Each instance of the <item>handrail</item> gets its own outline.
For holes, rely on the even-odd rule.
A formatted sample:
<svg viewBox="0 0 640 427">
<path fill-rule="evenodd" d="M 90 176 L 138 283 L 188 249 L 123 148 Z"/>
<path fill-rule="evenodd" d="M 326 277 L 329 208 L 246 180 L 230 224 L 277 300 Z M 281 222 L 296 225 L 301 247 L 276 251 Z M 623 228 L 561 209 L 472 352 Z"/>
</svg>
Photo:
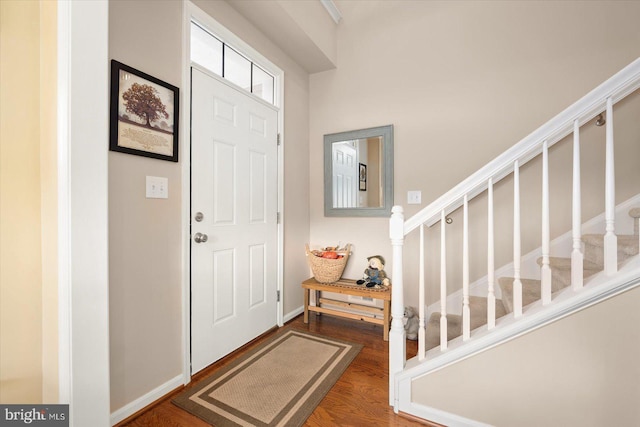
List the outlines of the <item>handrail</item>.
<svg viewBox="0 0 640 427">
<path fill-rule="evenodd" d="M 430 227 L 439 221 L 442 211 L 448 214 L 462 206 L 464 196 L 468 195 L 468 201 L 486 190 L 489 179 L 493 179 L 494 184 L 510 174 L 513 170 L 514 161 L 518 161 L 521 166 L 541 153 L 543 141 L 550 147 L 573 132 L 573 127 L 576 120 L 581 125 L 591 120 L 602 112 L 606 107 L 607 98 L 611 98 L 613 104 L 620 101 L 640 87 L 640 57 L 586 95 L 491 161 L 430 204 L 405 221 L 404 226 L 404 236 L 424 223 Z"/>
</svg>

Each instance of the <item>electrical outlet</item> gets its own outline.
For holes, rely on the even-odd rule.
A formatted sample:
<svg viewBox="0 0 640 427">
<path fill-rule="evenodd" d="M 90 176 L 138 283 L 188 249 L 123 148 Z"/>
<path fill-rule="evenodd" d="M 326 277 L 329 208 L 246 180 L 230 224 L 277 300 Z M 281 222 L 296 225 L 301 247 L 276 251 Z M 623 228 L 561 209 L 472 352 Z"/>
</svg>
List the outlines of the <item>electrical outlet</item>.
<svg viewBox="0 0 640 427">
<path fill-rule="evenodd" d="M 168 199 L 168 178 L 162 177 L 146 176 L 146 198 L 153 198 Z"/>
<path fill-rule="evenodd" d="M 417 190 L 411 190 L 413 191 L 408 191 L 407 196 L 407 203 L 410 204 L 421 204 L 421 191 Z"/>
</svg>

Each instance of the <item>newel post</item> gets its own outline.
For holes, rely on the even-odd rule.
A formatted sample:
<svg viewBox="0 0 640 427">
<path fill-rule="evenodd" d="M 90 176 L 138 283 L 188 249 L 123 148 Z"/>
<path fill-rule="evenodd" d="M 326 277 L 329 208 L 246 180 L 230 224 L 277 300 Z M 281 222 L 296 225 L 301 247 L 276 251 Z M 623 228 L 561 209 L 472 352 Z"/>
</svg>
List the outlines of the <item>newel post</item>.
<svg viewBox="0 0 640 427">
<path fill-rule="evenodd" d="M 401 372 L 404 368 L 406 357 L 406 335 L 403 322 L 404 311 L 403 286 L 403 253 L 404 231 L 404 219 L 403 208 L 400 206 L 393 206 L 390 221 L 390 236 L 392 247 L 392 255 L 393 259 L 392 264 L 392 277 L 391 314 L 392 318 L 389 336 L 389 402 L 397 412 L 395 382 L 395 375 Z"/>
</svg>

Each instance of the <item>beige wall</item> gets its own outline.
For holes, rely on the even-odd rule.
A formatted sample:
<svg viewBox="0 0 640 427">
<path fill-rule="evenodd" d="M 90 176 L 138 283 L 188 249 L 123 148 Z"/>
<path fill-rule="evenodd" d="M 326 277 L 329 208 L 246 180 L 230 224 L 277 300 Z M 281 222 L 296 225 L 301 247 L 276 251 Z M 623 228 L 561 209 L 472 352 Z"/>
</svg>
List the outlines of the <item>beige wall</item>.
<svg viewBox="0 0 640 427">
<path fill-rule="evenodd" d="M 40 19 L 39 2 L 1 1 L 0 6 L 0 24 L 2 35 L 0 46 L 0 83 L 2 90 L 0 113 L 1 128 L 0 139 L 0 317 L 0 402 L 4 404 L 15 403 L 40 403 L 42 399 L 42 303 L 40 161 L 40 68 Z"/>
<path fill-rule="evenodd" d="M 338 29 L 338 68 L 310 76 L 310 202 L 312 243 L 352 242 L 354 251 L 344 276 L 358 278 L 368 256 L 378 252 L 387 258 L 387 273 L 393 273 L 387 219 L 324 218 L 323 213 L 323 177 L 322 138 L 324 134 L 393 123 L 395 140 L 395 203 L 404 205 L 406 218 L 425 206 L 578 99 L 640 55 L 640 31 L 635 18 L 640 12 L 639 2 L 490 2 L 336 1 L 344 17 Z M 638 133 L 621 143 L 632 149 L 615 160 L 625 162 L 618 173 L 618 185 L 628 186 L 617 194 L 619 200 L 630 193 L 638 194 L 639 175 L 629 159 L 638 159 Z M 497 266 L 509 262 L 512 214 L 511 207 L 496 218 L 499 249 Z M 523 244 L 523 253 L 539 246 L 539 208 L 523 202 L 523 229 L 532 231 Z M 416 237 L 409 237 L 405 254 L 405 282 L 416 283 Z M 429 256 L 427 303 L 438 301 L 438 257 Z M 584 220 L 603 211 L 600 189 L 583 193 Z M 565 154 L 552 162 L 552 184 L 565 188 L 570 167 L 560 159 L 566 158 L 566 148 L 556 148 Z M 585 146 L 584 182 L 594 180 L 587 172 L 592 166 L 602 170 L 602 144 L 589 155 Z M 523 189 L 541 192 L 535 165 L 522 168 Z M 461 267 L 449 262 L 450 293 L 460 287 Z M 472 279 L 485 274 L 486 256 L 472 258 Z M 509 201 L 511 186 L 506 182 L 496 187 L 496 202 Z M 460 232 L 450 228 L 448 251 L 459 253 Z M 406 204 L 407 190 L 422 190 L 422 206 Z M 561 195 L 552 207 L 554 220 L 560 218 L 556 212 L 565 206 L 566 195 Z M 486 229 L 475 227 L 472 234 L 481 249 Z M 554 236 L 569 230 L 562 219 L 553 231 Z M 406 294 L 408 305 L 416 305 L 417 290 Z M 602 134 L 605 129 L 589 126 L 588 134 Z M 438 238 L 437 231 L 429 229 L 428 238 Z M 620 170 L 628 174 L 623 181 Z"/>
<path fill-rule="evenodd" d="M 181 292 L 181 164 L 115 152 L 109 152 L 109 259 L 111 411 L 118 409 L 182 373 Z M 182 83 L 182 35 L 182 3 L 173 1 L 154 2 L 153 7 L 146 1 L 109 2 L 109 57 L 179 87 Z M 145 176 L 168 177 L 169 199 L 146 199 L 145 194 Z M 188 118 L 179 117 L 181 127 L 188 123 Z M 184 151 L 178 154 L 183 159 Z"/>
<path fill-rule="evenodd" d="M 418 379 L 412 384 L 413 401 L 425 405 L 496 426 L 564 426 L 568 427 L 631 426 L 640 423 L 640 366 L 638 362 L 640 358 L 640 286 L 632 290 L 505 344 Z"/>
<path fill-rule="evenodd" d="M 182 369 L 181 338 L 181 197 L 181 165 L 185 158 L 182 150 L 179 164 L 113 152 L 109 153 L 109 198 L 111 393 L 111 407 L 113 412 L 180 374 Z M 302 305 L 300 282 L 309 276 L 303 249 L 308 237 L 308 75 L 225 2 L 195 2 L 213 17 L 285 71 L 284 187 L 284 259 L 284 314 L 290 313 Z M 182 87 L 182 3 L 177 1 L 154 2 L 151 8 L 148 1 L 114 1 L 109 4 L 110 40 L 110 57 L 177 86 Z M 169 177 L 169 196 L 167 200 L 145 199 L 145 175 Z M 189 118 L 183 115 L 180 119 L 181 126 L 188 124 Z"/>
</svg>

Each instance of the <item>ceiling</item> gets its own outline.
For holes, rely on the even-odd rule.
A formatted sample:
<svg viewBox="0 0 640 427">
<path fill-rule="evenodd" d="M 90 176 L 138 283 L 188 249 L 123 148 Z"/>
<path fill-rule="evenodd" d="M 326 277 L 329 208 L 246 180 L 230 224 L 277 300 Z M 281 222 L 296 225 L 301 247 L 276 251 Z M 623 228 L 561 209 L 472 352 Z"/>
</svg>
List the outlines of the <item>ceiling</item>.
<svg viewBox="0 0 640 427">
<path fill-rule="evenodd" d="M 324 8 L 319 0 L 311 2 L 296 2 L 295 6 L 291 2 L 283 1 L 260 1 L 226 0 L 229 4 L 274 43 L 310 74 L 336 68 L 335 59 L 321 47 L 319 41 L 312 36 L 307 25 L 298 18 L 294 12 L 301 13 L 300 6 L 308 9 L 304 18 L 312 17 L 314 21 L 319 20 L 330 22 L 329 30 L 335 31 L 336 24 Z"/>
</svg>

